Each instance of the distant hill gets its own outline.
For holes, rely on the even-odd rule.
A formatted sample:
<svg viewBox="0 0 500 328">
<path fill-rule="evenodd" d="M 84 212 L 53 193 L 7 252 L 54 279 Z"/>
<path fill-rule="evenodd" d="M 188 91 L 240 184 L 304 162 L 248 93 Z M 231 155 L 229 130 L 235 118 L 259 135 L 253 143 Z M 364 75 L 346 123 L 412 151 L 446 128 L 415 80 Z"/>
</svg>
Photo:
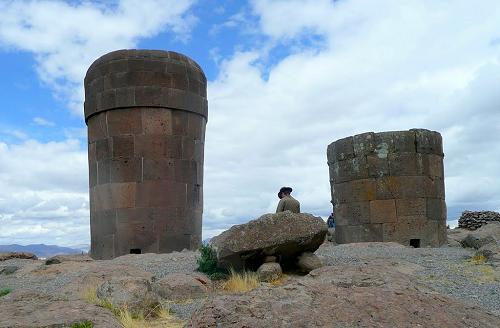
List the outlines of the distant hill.
<svg viewBox="0 0 500 328">
<path fill-rule="evenodd" d="M 11 245 L 0 245 L 0 252 L 27 252 L 34 253 L 37 257 L 42 258 L 47 258 L 55 255 L 62 254 L 78 254 L 84 252 L 86 252 L 85 245 L 79 245 L 74 248 L 57 246 L 57 245 L 34 244 L 26 245 L 21 245 L 13 244 Z"/>
</svg>

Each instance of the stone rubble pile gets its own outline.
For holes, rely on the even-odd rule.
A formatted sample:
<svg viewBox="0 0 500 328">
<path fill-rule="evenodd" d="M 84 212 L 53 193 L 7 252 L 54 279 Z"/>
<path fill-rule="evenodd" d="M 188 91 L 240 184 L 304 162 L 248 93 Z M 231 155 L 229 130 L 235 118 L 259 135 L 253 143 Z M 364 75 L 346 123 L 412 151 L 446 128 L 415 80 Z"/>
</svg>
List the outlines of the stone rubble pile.
<svg viewBox="0 0 500 328">
<path fill-rule="evenodd" d="M 475 230 L 486 224 L 490 222 L 496 221 L 500 222 L 500 213 L 492 211 L 464 211 L 458 221 L 458 227 L 464 229 L 471 230 Z"/>
</svg>

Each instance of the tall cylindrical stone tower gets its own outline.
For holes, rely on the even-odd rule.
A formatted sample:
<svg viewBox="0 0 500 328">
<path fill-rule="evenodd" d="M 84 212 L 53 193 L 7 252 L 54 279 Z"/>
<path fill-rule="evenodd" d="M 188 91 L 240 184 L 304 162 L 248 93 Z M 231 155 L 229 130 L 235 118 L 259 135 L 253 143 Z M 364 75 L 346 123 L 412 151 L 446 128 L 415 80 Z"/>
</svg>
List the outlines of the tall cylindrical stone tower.
<svg viewBox="0 0 500 328">
<path fill-rule="evenodd" d="M 207 120 L 206 78 L 200 66 L 188 57 L 174 52 L 143 50 L 120 50 L 103 55 L 91 65 L 85 77 L 85 118 L 88 128 L 88 149 L 90 189 L 91 255 L 97 259 L 108 259 L 125 254 L 150 252 L 159 253 L 196 248 L 200 245 L 203 203 L 202 191 L 205 125 Z"/>
<path fill-rule="evenodd" d="M 333 204 L 335 209 L 336 225 L 336 242 L 341 243 L 380 241 L 393 241 L 416 247 L 427 246 L 438 246 L 446 242 L 446 210 L 444 186 L 443 155 L 441 135 L 437 132 L 421 129 L 414 129 L 407 131 L 400 131 L 377 133 L 369 132 L 338 140 L 329 145 L 327 151 Z"/>
</svg>

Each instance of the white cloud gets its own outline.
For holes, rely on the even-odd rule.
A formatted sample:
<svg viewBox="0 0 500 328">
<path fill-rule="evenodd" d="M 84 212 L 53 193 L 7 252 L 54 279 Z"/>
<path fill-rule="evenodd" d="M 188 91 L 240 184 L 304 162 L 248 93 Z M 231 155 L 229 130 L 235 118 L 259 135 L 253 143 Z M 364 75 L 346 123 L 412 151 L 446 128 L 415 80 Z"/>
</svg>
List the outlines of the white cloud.
<svg viewBox="0 0 500 328">
<path fill-rule="evenodd" d="M 34 117 L 32 121 L 33 121 L 33 123 L 40 126 L 51 127 L 55 126 L 55 123 L 45 119 L 41 117 Z"/>
<path fill-rule="evenodd" d="M 164 30 L 169 30 L 176 34 L 178 38 L 185 39 L 189 37 L 188 33 L 195 20 L 187 11 L 194 0 L 172 0 L 168 1 L 152 0 L 137 1 L 128 0 L 93 3 L 86 1 L 75 4 L 59 1 L 48 0 L 44 1 L 0 1 L 0 44 L 3 48 L 27 51 L 34 54 L 37 62 L 37 72 L 41 79 L 53 89 L 56 95 L 66 101 L 73 112 L 82 115 L 83 90 L 82 83 L 86 70 L 95 59 L 108 52 L 119 49 L 134 47 L 140 38 L 150 37 Z"/>
<path fill-rule="evenodd" d="M 40 143 L 34 140 L 27 140 L 19 144 L 7 144 L 0 141 L 0 210 L 0 244 L 9 243 L 47 243 L 65 245 L 71 245 L 77 243 L 88 243 L 89 237 L 88 173 L 86 152 L 81 149 L 80 143 L 76 140 L 68 140 L 61 142 Z"/>
<path fill-rule="evenodd" d="M 247 221 L 263 213 L 274 211 L 277 201 L 276 192 L 282 186 L 291 185 L 305 212 L 326 216 L 331 210 L 326 145 L 339 138 L 368 131 L 402 130 L 417 127 L 433 129 L 442 133 L 444 141 L 447 202 L 451 219 L 462 209 L 483 209 L 500 210 L 499 164 L 500 100 L 497 88 L 500 83 L 500 24 L 500 4 L 496 1 L 469 2 L 403 1 L 256 1 L 252 2 L 253 13 L 258 19 L 258 36 L 248 40 L 268 40 L 265 44 L 251 45 L 243 38 L 231 58 L 220 58 L 218 78 L 209 82 L 209 119 L 206 136 L 204 238 L 210 237 L 233 224 Z M 138 38 L 151 36 L 166 26 L 182 34 L 181 18 L 188 14 L 183 7 L 174 15 L 178 20 L 160 19 L 162 6 L 132 10 L 123 3 L 111 8 L 85 3 L 73 6 L 59 2 L 9 2 L 0 4 L 9 21 L 0 23 L 0 37 L 5 45 L 37 53 L 41 76 L 47 81 L 70 92 L 76 105 L 81 99 L 80 82 L 87 65 L 102 53 L 115 48 L 133 45 Z M 33 231 L 27 238 L 50 238 L 50 230 L 62 239 L 71 237 L 71 244 L 88 237 L 88 198 L 86 154 L 80 150 L 77 142 L 44 143 L 28 140 L 18 145 L 0 144 L 0 156 L 11 160 L 0 162 L 0 222 L 9 229 L 0 232 L 0 238 L 21 238 L 22 231 Z M 65 15 L 52 26 L 47 26 L 51 10 L 35 11 L 34 6 L 58 6 Z M 154 13 L 143 20 L 134 16 L 148 10 Z M 83 41 L 67 35 L 82 35 Z M 97 22 L 91 28 L 87 21 Z M 281 57 L 273 57 L 276 49 Z"/>
<path fill-rule="evenodd" d="M 304 210 L 323 215 L 330 211 L 329 177 L 326 161 L 326 146 L 331 142 L 343 137 L 369 131 L 403 130 L 418 127 L 439 130 L 444 137 L 447 197 L 450 219 L 466 208 L 500 209 L 499 163 L 500 99 L 497 87 L 500 83 L 499 47 L 494 42 L 499 37 L 500 4 L 495 1 L 484 1 L 479 4 L 466 1 L 445 2 L 425 1 L 277 1 L 255 0 L 253 4 L 254 14 L 258 16 L 262 33 L 268 37 L 271 47 L 286 47 L 290 52 L 269 69 L 267 79 L 262 64 L 268 55 L 257 49 L 236 53 L 222 64 L 218 78 L 209 84 L 210 118 L 207 129 L 205 199 L 205 226 L 211 229 L 228 227 L 274 209 L 277 199 L 275 193 L 283 185 L 291 185 Z"/>
</svg>

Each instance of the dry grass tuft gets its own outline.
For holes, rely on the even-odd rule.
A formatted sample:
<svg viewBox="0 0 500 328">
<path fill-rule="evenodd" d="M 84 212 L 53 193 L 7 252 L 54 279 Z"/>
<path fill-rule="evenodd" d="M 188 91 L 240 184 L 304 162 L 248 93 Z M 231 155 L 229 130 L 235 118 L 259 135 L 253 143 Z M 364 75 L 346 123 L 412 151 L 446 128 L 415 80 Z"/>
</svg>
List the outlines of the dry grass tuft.
<svg viewBox="0 0 500 328">
<path fill-rule="evenodd" d="M 484 264 L 487 260 L 487 256 L 486 258 L 483 254 L 475 254 L 471 259 L 471 263 L 475 264 L 476 265 Z"/>
<path fill-rule="evenodd" d="M 231 269 L 230 272 L 229 277 L 222 286 L 223 290 L 227 292 L 233 293 L 237 293 L 246 292 L 252 290 L 256 288 L 260 285 L 259 278 L 258 274 L 256 272 L 246 271 L 239 273 Z"/>
<path fill-rule="evenodd" d="M 287 275 L 283 274 L 281 274 L 280 277 L 271 281 L 270 282 L 271 285 L 276 286 L 280 286 L 284 284 L 287 280 L 288 279 Z"/>
<path fill-rule="evenodd" d="M 157 328 L 161 327 L 172 328 L 178 328 L 183 327 L 185 323 L 174 316 L 169 309 L 160 306 L 154 309 L 145 315 L 143 314 L 136 315 L 135 313 L 131 313 L 127 308 L 119 308 L 113 305 L 112 302 L 106 299 L 99 299 L 97 296 L 97 287 L 92 286 L 85 289 L 83 292 L 82 298 L 88 302 L 107 309 L 113 313 L 118 319 L 124 328 Z"/>
</svg>

